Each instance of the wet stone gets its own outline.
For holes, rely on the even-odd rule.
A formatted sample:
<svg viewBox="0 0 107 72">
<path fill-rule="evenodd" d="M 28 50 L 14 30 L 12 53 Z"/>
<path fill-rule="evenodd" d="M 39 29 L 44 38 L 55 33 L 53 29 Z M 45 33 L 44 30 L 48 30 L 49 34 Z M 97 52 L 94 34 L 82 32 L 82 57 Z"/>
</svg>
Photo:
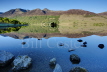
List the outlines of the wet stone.
<svg viewBox="0 0 107 72">
<path fill-rule="evenodd" d="M 16 57 L 14 61 L 13 62 L 13 66 L 12 70 L 15 71 L 20 71 L 20 70 L 29 68 L 29 66 L 30 66 L 32 62 L 31 63 L 32 60 L 29 56 L 25 55 L 21 56 Z"/>
<path fill-rule="evenodd" d="M 14 60 L 14 55 L 12 53 L 4 51 L 0 51 L 0 66 L 5 66 L 10 63 Z"/>
<path fill-rule="evenodd" d="M 80 63 L 80 59 L 78 55 L 74 54 L 73 54 L 71 55 L 70 56 L 70 61 L 74 64 L 79 64 Z"/>
<path fill-rule="evenodd" d="M 57 63 L 53 72 L 62 72 L 62 69 L 60 65 L 58 64 Z"/>
</svg>

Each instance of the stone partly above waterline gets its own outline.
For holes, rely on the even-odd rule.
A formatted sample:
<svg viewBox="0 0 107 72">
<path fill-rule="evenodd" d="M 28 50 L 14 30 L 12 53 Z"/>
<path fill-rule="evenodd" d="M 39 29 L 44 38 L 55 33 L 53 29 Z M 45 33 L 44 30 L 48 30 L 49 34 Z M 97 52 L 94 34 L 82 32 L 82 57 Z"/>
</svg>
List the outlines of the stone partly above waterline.
<svg viewBox="0 0 107 72">
<path fill-rule="evenodd" d="M 102 49 L 104 48 L 104 44 L 99 44 L 98 47 Z"/>
<path fill-rule="evenodd" d="M 5 66 L 10 63 L 14 60 L 14 55 L 9 52 L 4 51 L 0 51 L 0 66 Z"/>
<path fill-rule="evenodd" d="M 20 56 L 16 57 L 14 61 L 13 62 L 13 66 L 12 70 L 15 71 L 19 71 L 23 69 L 26 69 L 31 65 L 32 61 L 32 60 L 29 56 L 25 55 L 24 56 Z"/>
<path fill-rule="evenodd" d="M 58 64 L 57 63 L 53 72 L 62 72 L 62 69 L 60 65 Z"/>
<path fill-rule="evenodd" d="M 80 57 L 78 55 L 74 54 L 73 54 L 71 55 L 70 56 L 70 61 L 74 64 L 79 64 L 80 62 Z"/>
<path fill-rule="evenodd" d="M 52 65 L 50 66 L 55 65 L 56 65 L 56 58 L 52 58 L 49 63 L 49 65 Z"/>
<path fill-rule="evenodd" d="M 81 42 L 84 41 L 80 39 L 76 41 Z"/>
<path fill-rule="evenodd" d="M 68 49 L 68 52 L 75 51 L 75 49 Z"/>
</svg>

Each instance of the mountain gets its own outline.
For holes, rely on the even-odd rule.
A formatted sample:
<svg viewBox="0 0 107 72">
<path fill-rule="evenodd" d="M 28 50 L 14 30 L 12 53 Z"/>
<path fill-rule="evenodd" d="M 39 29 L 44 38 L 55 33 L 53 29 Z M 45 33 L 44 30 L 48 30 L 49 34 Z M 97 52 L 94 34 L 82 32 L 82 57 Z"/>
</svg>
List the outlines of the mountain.
<svg viewBox="0 0 107 72">
<path fill-rule="evenodd" d="M 65 14 L 71 14 L 84 15 L 98 15 L 95 13 L 83 10 L 77 9 L 71 9 L 67 11 L 65 11 Z"/>
<path fill-rule="evenodd" d="M 0 16 L 5 17 L 14 16 L 18 16 L 16 15 L 20 16 L 18 15 L 23 16 L 29 16 L 42 15 L 58 15 L 67 14 L 67 15 L 71 14 L 84 15 L 98 15 L 95 13 L 83 10 L 77 9 L 72 9 L 65 11 L 56 11 L 50 10 L 46 8 L 42 10 L 40 9 L 29 10 L 21 9 L 12 9 L 6 12 L 1 15 Z"/>
<path fill-rule="evenodd" d="M 76 9 L 72 9 L 67 11 L 56 11 L 50 10 L 46 8 L 42 10 L 40 9 L 35 9 L 25 13 L 19 15 L 24 16 L 28 16 L 41 15 L 58 15 L 67 14 L 67 15 L 71 14 L 84 15 L 98 15 L 95 13 L 83 10 Z"/>
<path fill-rule="evenodd" d="M 6 12 L 1 15 L 0 16 L 3 17 L 15 16 L 29 11 L 30 10 L 27 10 L 18 8 L 16 9 L 12 9 Z"/>
<path fill-rule="evenodd" d="M 23 14 L 20 15 L 44 15 L 45 13 L 40 9 L 36 9 L 32 10 Z"/>
<path fill-rule="evenodd" d="M 99 13 L 99 15 L 107 15 L 107 12 L 101 12 L 103 13 Z"/>
</svg>

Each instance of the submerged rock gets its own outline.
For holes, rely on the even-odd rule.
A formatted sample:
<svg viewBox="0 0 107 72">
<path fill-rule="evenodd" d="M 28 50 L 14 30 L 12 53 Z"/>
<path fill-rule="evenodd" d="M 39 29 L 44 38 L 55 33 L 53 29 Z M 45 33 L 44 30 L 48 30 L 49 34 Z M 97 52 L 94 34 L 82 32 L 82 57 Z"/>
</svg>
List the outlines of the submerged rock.
<svg viewBox="0 0 107 72">
<path fill-rule="evenodd" d="M 56 58 L 52 58 L 50 61 L 49 65 L 56 65 Z"/>
<path fill-rule="evenodd" d="M 80 39 L 76 41 L 81 42 L 84 41 Z"/>
<path fill-rule="evenodd" d="M 87 42 L 83 42 L 84 45 L 88 43 Z"/>
<path fill-rule="evenodd" d="M 98 47 L 102 49 L 104 48 L 104 44 L 99 44 Z"/>
<path fill-rule="evenodd" d="M 79 67 L 75 67 L 73 68 L 68 72 L 88 72 L 85 68 Z"/>
<path fill-rule="evenodd" d="M 19 71 L 23 69 L 27 69 L 31 64 L 32 59 L 28 56 L 26 55 L 22 56 L 19 56 L 16 58 L 15 59 L 13 62 L 13 66 L 12 70 L 15 71 Z"/>
<path fill-rule="evenodd" d="M 87 47 L 87 45 L 83 44 L 85 45 L 81 45 L 81 47 Z"/>
<path fill-rule="evenodd" d="M 10 63 L 14 60 L 14 55 L 8 52 L 4 51 L 0 51 L 0 66 L 5 66 Z"/>
<path fill-rule="evenodd" d="M 60 43 L 59 46 L 64 46 L 64 44 L 62 43 Z"/>
<path fill-rule="evenodd" d="M 27 42 L 22 42 L 23 45 L 27 44 L 25 43 Z"/>
<path fill-rule="evenodd" d="M 39 38 L 38 40 L 43 40 Z"/>
<path fill-rule="evenodd" d="M 76 49 L 69 49 L 68 52 L 74 51 Z"/>
<path fill-rule="evenodd" d="M 71 55 L 70 56 L 70 61 L 74 64 L 79 64 L 80 63 L 80 59 L 78 55 L 74 54 L 73 54 Z"/>
<path fill-rule="evenodd" d="M 62 72 L 62 69 L 60 65 L 58 64 L 57 63 L 53 72 Z"/>
</svg>

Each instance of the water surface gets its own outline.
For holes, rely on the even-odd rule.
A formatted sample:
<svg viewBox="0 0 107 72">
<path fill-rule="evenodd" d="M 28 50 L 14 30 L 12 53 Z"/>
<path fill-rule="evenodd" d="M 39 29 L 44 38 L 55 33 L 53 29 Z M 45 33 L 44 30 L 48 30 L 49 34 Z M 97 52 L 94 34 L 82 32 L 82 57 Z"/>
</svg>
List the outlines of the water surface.
<svg viewBox="0 0 107 72">
<path fill-rule="evenodd" d="M 89 72 L 106 72 L 107 70 L 107 52 L 107 36 L 101 36 L 93 35 L 85 37 L 77 38 L 58 37 L 51 37 L 46 39 L 45 37 L 40 40 L 39 40 L 36 38 L 18 39 L 13 38 L 8 36 L 3 35 L 1 36 L 0 37 L 0 50 L 4 50 L 12 53 L 16 56 L 21 55 L 27 55 L 31 57 L 33 61 L 32 62 L 32 67 L 31 67 L 28 69 L 21 72 L 53 72 L 53 69 L 50 68 L 49 63 L 50 59 L 54 58 L 54 56 L 57 60 L 57 62 L 62 68 L 63 72 L 69 72 L 69 71 L 72 67 L 79 66 L 86 68 Z M 72 64 L 72 63 L 69 58 L 71 54 L 76 54 L 80 57 L 81 61 L 79 64 Z M 11 72 L 11 66 L 8 66 L 4 68 L 0 68 L 0 72 Z M 87 42 L 87 47 L 81 47 L 82 43 L 80 43 L 76 40 L 81 39 Z M 103 44 L 106 46 L 102 49 L 101 50 L 98 46 L 98 44 Z M 69 52 L 67 50 L 71 48 L 76 49 L 75 51 Z M 64 46 L 59 46 L 59 43 L 64 43 Z M 27 43 L 24 45 L 20 43 L 25 42 Z"/>
</svg>

